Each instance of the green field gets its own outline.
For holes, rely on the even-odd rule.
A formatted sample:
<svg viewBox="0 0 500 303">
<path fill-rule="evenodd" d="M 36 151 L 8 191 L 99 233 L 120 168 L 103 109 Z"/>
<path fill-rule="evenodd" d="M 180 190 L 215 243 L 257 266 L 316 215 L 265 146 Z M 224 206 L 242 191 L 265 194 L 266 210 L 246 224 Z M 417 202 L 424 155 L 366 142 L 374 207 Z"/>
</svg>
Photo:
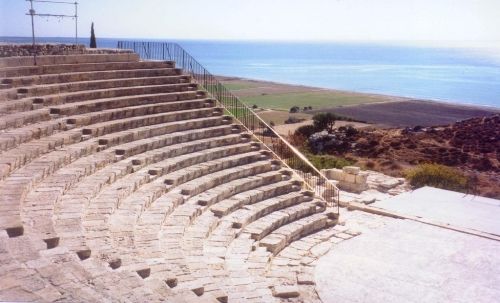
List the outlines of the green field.
<svg viewBox="0 0 500 303">
<path fill-rule="evenodd" d="M 246 82 L 240 81 L 242 82 L 228 83 L 224 83 L 224 86 L 231 91 L 236 90 L 246 89 L 258 87 L 259 85 L 255 83 L 250 82 Z"/>
<path fill-rule="evenodd" d="M 294 117 L 300 119 L 304 119 L 308 120 L 312 118 L 312 114 L 302 113 L 297 113 L 291 114 L 287 111 L 262 111 L 256 113 L 267 123 L 273 122 L 277 125 L 281 125 L 286 123 L 283 122 L 288 119 L 290 117 Z"/>
<path fill-rule="evenodd" d="M 347 92 L 327 91 L 318 91 L 314 92 L 300 92 L 294 93 L 272 94 L 257 95 L 240 98 L 249 106 L 255 105 L 264 108 L 287 110 L 294 106 L 304 107 L 305 106 L 311 106 L 315 109 L 330 107 L 334 107 L 360 104 L 386 101 L 386 98 L 378 96 L 365 95 Z"/>
</svg>

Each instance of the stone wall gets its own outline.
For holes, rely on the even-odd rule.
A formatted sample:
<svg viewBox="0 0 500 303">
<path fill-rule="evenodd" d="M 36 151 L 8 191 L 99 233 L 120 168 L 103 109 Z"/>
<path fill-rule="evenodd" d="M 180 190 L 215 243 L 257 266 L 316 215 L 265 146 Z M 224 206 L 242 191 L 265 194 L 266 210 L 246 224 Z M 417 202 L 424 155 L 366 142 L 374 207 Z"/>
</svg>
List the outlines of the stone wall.
<svg viewBox="0 0 500 303">
<path fill-rule="evenodd" d="M 93 49 L 87 48 L 83 45 L 63 44 L 36 44 L 34 51 L 31 44 L 4 44 L 0 43 L 0 57 L 33 56 L 34 52 L 38 55 L 63 55 L 86 54 L 124 53 L 132 52 L 130 50 L 114 49 Z"/>
</svg>

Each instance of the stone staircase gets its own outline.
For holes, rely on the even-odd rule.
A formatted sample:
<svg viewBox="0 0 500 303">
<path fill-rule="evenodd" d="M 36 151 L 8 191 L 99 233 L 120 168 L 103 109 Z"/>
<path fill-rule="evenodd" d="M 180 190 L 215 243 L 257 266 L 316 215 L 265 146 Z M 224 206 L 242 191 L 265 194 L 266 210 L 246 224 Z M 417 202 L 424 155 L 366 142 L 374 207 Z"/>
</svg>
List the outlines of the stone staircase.
<svg viewBox="0 0 500 303">
<path fill-rule="evenodd" d="M 309 269 L 302 275 L 296 260 L 283 257 L 290 248 L 318 245 L 323 238 L 335 233 L 337 218 L 313 192 L 304 190 L 303 184 L 235 121 L 186 74 L 169 61 L 141 61 L 135 53 L 41 56 L 36 67 L 26 58 L 1 58 L 0 64 L 0 301 L 75 302 L 263 302 L 295 300 L 302 301 L 315 296 Z M 308 256 L 307 262 L 314 262 L 314 256 Z M 282 275 L 275 275 L 277 265 Z"/>
</svg>

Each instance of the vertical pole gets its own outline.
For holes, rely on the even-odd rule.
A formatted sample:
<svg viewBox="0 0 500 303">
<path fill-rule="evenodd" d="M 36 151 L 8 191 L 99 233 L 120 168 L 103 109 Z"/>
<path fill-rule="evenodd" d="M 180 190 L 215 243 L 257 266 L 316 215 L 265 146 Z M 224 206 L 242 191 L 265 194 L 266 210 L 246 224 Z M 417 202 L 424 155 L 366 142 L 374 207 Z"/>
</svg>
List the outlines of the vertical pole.
<svg viewBox="0 0 500 303">
<path fill-rule="evenodd" d="M 78 12 L 77 5 L 78 7 L 78 2 L 75 1 L 75 32 L 75 45 L 78 45 Z"/>
<path fill-rule="evenodd" d="M 34 20 L 34 16 L 35 12 L 33 6 L 33 0 L 29 0 L 30 2 L 30 10 L 29 12 L 31 17 L 32 35 L 32 47 L 33 53 L 34 65 L 37 65 L 36 57 L 35 38 Z"/>
</svg>

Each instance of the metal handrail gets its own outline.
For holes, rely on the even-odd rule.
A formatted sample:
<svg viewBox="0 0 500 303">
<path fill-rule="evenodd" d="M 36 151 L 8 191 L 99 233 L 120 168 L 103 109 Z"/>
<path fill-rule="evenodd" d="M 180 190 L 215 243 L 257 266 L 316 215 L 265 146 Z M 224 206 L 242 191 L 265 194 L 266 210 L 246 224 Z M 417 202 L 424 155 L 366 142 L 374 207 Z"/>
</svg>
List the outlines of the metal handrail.
<svg viewBox="0 0 500 303">
<path fill-rule="evenodd" d="M 146 42 L 118 41 L 118 49 L 130 49 L 137 53 L 144 60 L 163 60 L 174 61 L 177 66 L 187 73 L 200 85 L 234 118 L 259 141 L 279 160 L 294 172 L 299 178 L 303 180 L 306 186 L 324 200 L 332 207 L 336 207 L 338 214 L 339 208 L 339 189 L 318 170 L 302 153 L 279 134 L 256 113 L 225 87 L 195 59 L 178 44 L 169 42 Z"/>
</svg>

